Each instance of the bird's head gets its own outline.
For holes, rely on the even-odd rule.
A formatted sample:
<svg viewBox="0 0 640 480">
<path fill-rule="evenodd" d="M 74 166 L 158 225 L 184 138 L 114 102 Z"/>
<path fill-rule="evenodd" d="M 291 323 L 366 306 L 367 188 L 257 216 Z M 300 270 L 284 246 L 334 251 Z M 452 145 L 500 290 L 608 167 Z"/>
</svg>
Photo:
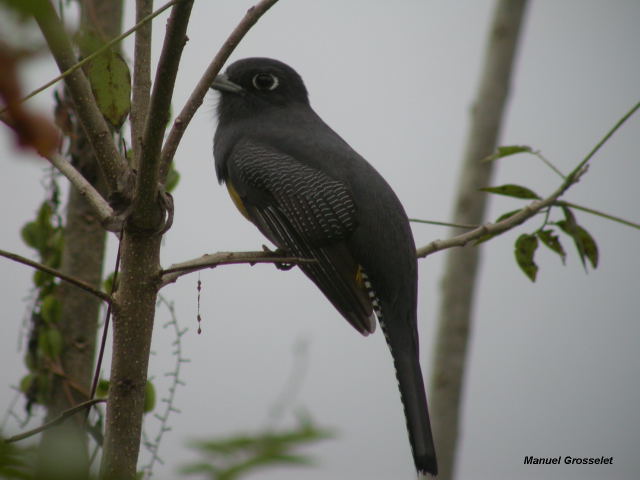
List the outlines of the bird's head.
<svg viewBox="0 0 640 480">
<path fill-rule="evenodd" d="M 217 76 L 210 87 L 221 93 L 218 108 L 219 119 L 231 118 L 247 115 L 254 115 L 272 107 L 282 107 L 298 104 L 308 105 L 308 94 L 301 77 L 297 72 L 287 65 L 277 60 L 266 58 L 247 58 L 235 62 L 226 69 L 225 73 Z"/>
</svg>

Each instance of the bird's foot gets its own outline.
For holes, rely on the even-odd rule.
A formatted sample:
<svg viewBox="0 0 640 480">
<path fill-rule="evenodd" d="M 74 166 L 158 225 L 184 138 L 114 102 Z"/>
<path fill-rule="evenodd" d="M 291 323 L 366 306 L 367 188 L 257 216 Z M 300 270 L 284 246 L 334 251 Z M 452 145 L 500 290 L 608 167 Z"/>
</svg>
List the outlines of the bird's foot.
<svg viewBox="0 0 640 480">
<path fill-rule="evenodd" d="M 290 256 L 288 252 L 284 250 L 279 248 L 275 250 L 271 250 L 267 245 L 263 245 L 263 251 L 264 251 L 275 256 L 280 256 L 285 257 Z M 281 262 L 274 262 L 275 267 L 279 270 L 283 271 L 287 271 L 292 269 L 296 265 L 291 263 Z"/>
</svg>

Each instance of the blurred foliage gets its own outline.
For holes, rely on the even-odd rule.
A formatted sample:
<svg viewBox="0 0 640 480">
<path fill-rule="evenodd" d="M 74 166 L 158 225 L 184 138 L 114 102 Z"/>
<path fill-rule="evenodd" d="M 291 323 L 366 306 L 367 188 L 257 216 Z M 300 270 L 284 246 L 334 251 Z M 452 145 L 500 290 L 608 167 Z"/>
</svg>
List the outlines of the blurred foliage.
<svg viewBox="0 0 640 480">
<path fill-rule="evenodd" d="M 213 480 L 235 480 L 258 469 L 273 466 L 309 466 L 314 463 L 311 456 L 295 452 L 301 447 L 334 437 L 334 432 L 316 426 L 309 417 L 299 416 L 297 426 L 288 430 L 277 432 L 269 430 L 250 435 L 236 435 L 224 438 L 191 442 L 189 446 L 203 456 L 204 460 L 191 463 L 184 466 L 180 472 L 187 474 L 203 474 Z"/>
<path fill-rule="evenodd" d="M 25 363 L 29 371 L 20 381 L 20 388 L 27 399 L 27 412 L 34 403 L 45 404 L 50 391 L 52 373 L 49 365 L 58 361 L 63 349 L 63 341 L 58 325 L 61 313 L 61 306 L 57 296 L 58 280 L 53 276 L 37 269 L 33 276 L 34 290 L 34 302 L 30 314 L 30 328 Z M 64 241 L 62 220 L 58 212 L 60 195 L 55 174 L 52 173 L 48 188 L 48 198 L 40 205 L 35 219 L 26 223 L 21 230 L 22 241 L 37 253 L 41 264 L 57 270 L 60 266 Z"/>
<path fill-rule="evenodd" d="M 596 241 L 586 229 L 578 224 L 574 212 L 567 202 L 558 201 L 541 212 L 546 215 L 543 224 L 533 232 L 521 234 L 515 241 L 514 250 L 516 263 L 525 275 L 532 281 L 536 280 L 539 268 L 535 261 L 535 255 L 539 245 L 539 241 L 553 252 L 559 255 L 564 265 L 567 255 L 557 232 L 561 232 L 572 239 L 579 258 L 586 271 L 589 264 L 593 269 L 597 268 L 599 257 L 598 249 Z M 512 184 L 498 186 L 482 188 L 485 192 L 519 199 L 536 200 L 542 198 L 528 187 Z M 556 173 L 565 178 L 559 170 L 538 152 L 527 146 L 500 146 L 495 153 L 487 157 L 482 161 L 492 161 L 502 158 L 522 153 L 533 155 L 539 158 Z M 629 224 L 629 222 L 578 206 L 572 206 L 615 221 Z M 500 215 L 496 222 L 504 220 L 521 211 L 517 209 Z M 564 219 L 554 221 L 550 220 L 551 213 L 558 210 L 562 212 Z M 497 234 L 488 234 L 478 240 L 476 245 L 492 238 Z"/>
<path fill-rule="evenodd" d="M 31 447 L 26 448 L 17 446 L 6 442 L 5 440 L 0 438 L 0 479 L 15 479 L 26 480 L 35 478 L 35 449 Z"/>
<path fill-rule="evenodd" d="M 131 104 L 131 77 L 128 64 L 124 58 L 118 51 L 116 47 L 106 48 L 105 41 L 95 32 L 84 29 L 76 37 L 76 42 L 85 56 L 92 54 L 100 50 L 104 50 L 83 67 L 91 86 L 92 92 L 96 100 L 97 105 L 105 119 L 115 131 L 120 129 L 129 115 Z"/>
</svg>

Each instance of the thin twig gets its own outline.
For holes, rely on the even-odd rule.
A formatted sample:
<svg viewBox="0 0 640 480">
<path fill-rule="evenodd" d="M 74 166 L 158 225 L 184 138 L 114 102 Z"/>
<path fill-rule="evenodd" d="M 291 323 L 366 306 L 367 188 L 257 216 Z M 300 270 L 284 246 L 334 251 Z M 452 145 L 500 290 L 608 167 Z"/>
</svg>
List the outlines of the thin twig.
<svg viewBox="0 0 640 480">
<path fill-rule="evenodd" d="M 160 178 L 163 183 L 169 171 L 169 167 L 172 161 L 179 143 L 187 127 L 196 111 L 200 106 L 214 79 L 226 61 L 243 37 L 265 12 L 275 4 L 278 0 L 263 0 L 249 9 L 243 18 L 229 36 L 209 65 L 179 114 L 174 121 L 161 153 Z"/>
<path fill-rule="evenodd" d="M 453 247 L 464 246 L 473 240 L 477 240 L 486 235 L 497 235 L 513 228 L 535 215 L 543 209 L 555 203 L 558 198 L 586 172 L 586 168 L 577 172 L 570 174 L 567 180 L 555 191 L 545 199 L 533 201 L 517 213 L 497 223 L 490 223 L 482 225 L 472 230 L 445 240 L 435 240 L 417 250 L 417 254 L 418 258 L 423 258 L 438 251 L 444 250 Z"/>
<path fill-rule="evenodd" d="M 465 224 L 461 224 L 449 222 L 445 222 L 430 220 L 426 220 L 414 218 L 409 218 L 408 221 L 416 223 L 420 223 L 438 226 L 450 227 L 464 229 L 473 229 L 478 227 L 478 225 Z"/>
<path fill-rule="evenodd" d="M 115 37 L 91 54 L 79 61 L 56 77 L 17 101 L 17 103 L 22 103 L 40 93 L 83 66 L 113 46 L 121 41 L 142 26 L 151 20 L 171 6 L 179 0 L 172 0 L 151 14 L 145 17 L 130 29 L 120 35 Z M 7 107 L 0 110 L 0 113 L 4 113 L 7 109 Z"/>
<path fill-rule="evenodd" d="M 629 226 L 633 228 L 640 229 L 640 224 L 632 222 L 628 220 L 609 214 L 587 207 L 570 202 L 566 201 L 557 201 L 554 205 L 570 207 L 594 215 L 619 223 Z"/>
<path fill-rule="evenodd" d="M 93 149 L 98 162 L 112 193 L 118 193 L 122 201 L 128 200 L 133 184 L 133 175 L 126 161 L 119 153 L 114 142 L 109 128 L 97 105 L 88 80 L 81 69 L 76 69 L 64 77 L 65 84 L 74 103 L 75 111 Z M 51 3 L 47 2 L 41 2 L 42 7 L 36 10 L 35 17 L 51 52 L 60 70 L 65 72 L 77 64 L 73 47 L 61 21 Z"/>
<path fill-rule="evenodd" d="M 158 187 L 160 156 L 165 130 L 168 123 L 176 77 L 182 53 L 187 40 L 186 32 L 194 0 L 183 0 L 174 6 L 168 19 L 164 41 L 157 67 L 148 111 L 145 122 L 138 168 L 136 191 L 136 214 L 137 223 L 144 222 L 152 222 L 154 217 L 147 210 L 150 206 L 155 206 L 158 193 Z M 154 225 L 144 225 L 148 227 L 154 227 Z"/>
<path fill-rule="evenodd" d="M 543 162 L 547 166 L 563 179 L 565 178 L 565 175 L 551 162 L 539 151 L 533 151 L 531 153 Z"/>
<path fill-rule="evenodd" d="M 111 297 L 107 294 L 82 281 L 67 275 L 55 269 L 51 268 L 22 256 L 0 249 L 0 256 L 1 256 L 25 265 L 30 266 L 38 270 L 42 271 L 78 287 L 90 293 L 108 303 L 111 303 Z"/>
<path fill-rule="evenodd" d="M 113 219 L 115 214 L 112 208 L 102 196 L 70 162 L 58 154 L 54 154 L 45 158 L 62 173 L 73 185 L 83 197 L 85 197 L 97 215 L 99 220 L 103 225 L 107 224 Z"/>
<path fill-rule="evenodd" d="M 5 443 L 13 443 L 30 437 L 53 427 L 57 425 L 66 419 L 72 416 L 86 408 L 90 407 L 98 403 L 106 402 L 106 399 L 100 398 L 85 401 L 64 411 L 56 418 L 38 427 L 23 433 L 5 439 Z"/>
<path fill-rule="evenodd" d="M 134 168 L 137 168 L 137 162 L 139 158 L 144 127 L 147 116 L 149 105 L 151 82 L 151 72 L 150 65 L 151 55 L 152 23 L 145 23 L 136 30 L 134 49 L 134 62 L 132 88 L 132 97 L 130 118 L 131 128 L 131 140 L 133 152 Z M 153 0 L 136 0 L 136 20 L 147 17 L 153 8 Z"/>
<path fill-rule="evenodd" d="M 587 164 L 588 162 L 620 127 L 640 108 L 640 102 L 638 102 L 612 127 L 597 145 L 593 148 L 576 168 L 573 172 L 580 170 L 583 166 Z"/>
<path fill-rule="evenodd" d="M 237 264 L 277 263 L 290 264 L 296 264 L 314 262 L 314 259 L 309 259 L 294 257 L 286 257 L 273 252 L 249 251 L 251 252 L 218 252 L 214 254 L 208 254 L 198 258 L 172 265 L 168 268 L 161 271 L 161 286 L 165 286 L 176 281 L 181 276 L 201 270 L 210 268 L 214 268 L 220 265 Z"/>
<path fill-rule="evenodd" d="M 103 227 L 110 231 L 119 231 L 118 226 L 121 222 L 109 204 L 90 182 L 67 160 L 58 154 L 42 156 L 47 160 L 70 181 L 82 196 L 84 196 L 93 209 Z M 11 119 L 0 113 L 0 121 L 11 127 L 12 123 Z"/>
<path fill-rule="evenodd" d="M 112 304 L 109 303 L 106 311 L 100 346 L 97 359 L 89 395 L 89 399 L 93 399 L 96 393 L 99 381 L 102 364 L 106 347 L 106 341 L 109 328 L 112 310 Z M 121 230 L 119 238 L 118 247 L 114 270 L 110 291 L 110 298 L 112 298 L 117 288 L 118 274 L 120 269 L 121 253 L 122 240 L 124 232 Z M 89 412 L 87 410 L 86 420 Z"/>
<path fill-rule="evenodd" d="M 492 224 L 485 224 L 470 231 L 445 240 L 436 240 L 418 249 L 417 254 L 418 258 L 422 258 L 438 251 L 454 247 L 463 246 L 486 235 L 496 235 L 504 232 L 522 223 L 545 208 L 557 203 L 557 201 L 566 191 L 572 185 L 586 172 L 588 162 L 611 137 L 640 107 L 639 101 L 615 124 L 586 156 L 566 177 L 564 181 L 558 189 L 545 199 L 533 201 L 517 213 L 499 222 Z M 608 217 L 612 220 L 636 227 L 636 225 L 616 217 Z M 593 211 L 591 212 L 607 218 L 606 214 L 600 212 Z"/>
</svg>

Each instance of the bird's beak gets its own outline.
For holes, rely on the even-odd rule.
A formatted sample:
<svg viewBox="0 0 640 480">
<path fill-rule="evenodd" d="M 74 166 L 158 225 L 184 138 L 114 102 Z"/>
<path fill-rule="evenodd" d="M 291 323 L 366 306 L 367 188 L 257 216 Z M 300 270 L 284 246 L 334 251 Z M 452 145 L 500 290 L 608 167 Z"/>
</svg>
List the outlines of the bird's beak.
<svg viewBox="0 0 640 480">
<path fill-rule="evenodd" d="M 229 80 L 226 74 L 218 74 L 209 88 L 217 90 L 221 92 L 237 93 L 244 92 L 243 88 L 239 85 Z"/>
</svg>

